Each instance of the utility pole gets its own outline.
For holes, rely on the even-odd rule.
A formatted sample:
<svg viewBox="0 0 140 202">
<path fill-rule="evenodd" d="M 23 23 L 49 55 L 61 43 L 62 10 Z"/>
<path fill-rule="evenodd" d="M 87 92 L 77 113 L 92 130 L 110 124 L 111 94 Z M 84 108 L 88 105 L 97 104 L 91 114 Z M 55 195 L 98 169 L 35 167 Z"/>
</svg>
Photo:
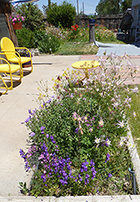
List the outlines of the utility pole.
<svg viewBox="0 0 140 202">
<path fill-rule="evenodd" d="M 77 16 L 79 13 L 79 5 L 78 0 L 77 1 Z"/>
<path fill-rule="evenodd" d="M 84 2 L 82 2 L 83 8 L 83 16 L 84 14 Z"/>
</svg>

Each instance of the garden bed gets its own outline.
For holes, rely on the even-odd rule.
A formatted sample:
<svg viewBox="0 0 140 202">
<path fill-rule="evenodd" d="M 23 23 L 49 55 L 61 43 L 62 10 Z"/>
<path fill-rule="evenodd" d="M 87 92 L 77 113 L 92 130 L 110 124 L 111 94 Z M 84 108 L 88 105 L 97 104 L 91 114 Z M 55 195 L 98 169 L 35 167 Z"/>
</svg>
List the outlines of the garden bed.
<svg viewBox="0 0 140 202">
<path fill-rule="evenodd" d="M 48 99 L 45 87 L 45 93 L 40 94 L 39 99 L 41 103 L 39 109 L 33 111 L 29 110 L 29 116 L 25 121 L 26 125 L 30 131 L 29 135 L 30 145 L 27 153 L 20 149 L 20 154 L 25 162 L 26 169 L 34 171 L 34 176 L 31 182 L 30 190 L 26 189 L 23 183 L 24 193 L 36 196 L 56 196 L 99 195 L 133 194 L 132 184 L 129 180 L 129 169 L 133 170 L 133 166 L 129 150 L 135 146 L 133 144 L 129 144 L 129 140 L 127 124 L 127 117 L 125 113 L 126 108 L 130 106 L 130 97 L 133 91 L 125 85 L 125 80 L 130 76 L 134 78 L 136 71 L 135 67 L 129 62 L 126 66 L 126 70 L 122 75 L 121 71 L 123 66 L 122 62 L 126 57 L 117 58 L 112 54 L 105 60 L 100 60 L 100 67 L 89 70 L 89 79 L 82 81 L 82 88 L 79 88 L 79 82 L 81 86 L 82 71 L 64 71 L 63 75 L 57 77 L 54 82 L 54 87 L 55 95 Z M 122 90 L 128 92 L 128 89 L 130 94 L 122 94 Z"/>
</svg>

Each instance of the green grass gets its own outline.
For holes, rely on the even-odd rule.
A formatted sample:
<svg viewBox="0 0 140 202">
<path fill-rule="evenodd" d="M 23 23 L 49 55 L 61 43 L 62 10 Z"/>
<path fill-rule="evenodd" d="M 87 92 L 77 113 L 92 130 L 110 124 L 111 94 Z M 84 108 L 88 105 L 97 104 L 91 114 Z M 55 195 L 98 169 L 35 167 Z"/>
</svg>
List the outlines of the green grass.
<svg viewBox="0 0 140 202">
<path fill-rule="evenodd" d="M 59 49 L 54 53 L 57 55 L 86 55 L 91 54 L 96 55 L 98 51 L 98 47 L 94 45 L 93 47 L 92 42 L 90 45 L 89 42 L 65 42 L 65 43 L 61 45 Z M 116 39 L 115 41 L 103 40 L 99 41 L 103 43 L 122 44 L 127 44 L 127 42 L 119 40 Z"/>
<path fill-rule="evenodd" d="M 89 42 L 66 42 L 58 49 L 59 50 L 55 52 L 55 54 L 62 55 L 75 55 L 90 54 L 96 54 L 98 50 L 98 47 L 88 43 Z"/>
<path fill-rule="evenodd" d="M 140 156 L 140 85 L 137 85 L 139 89 L 139 93 L 137 95 L 135 94 L 132 95 L 131 109 L 130 110 L 134 111 L 136 112 L 136 116 L 135 118 L 132 116 L 129 117 L 129 124 L 133 138 L 137 148 L 139 156 Z M 129 108 L 128 111 L 129 112 Z M 131 86 L 130 87 L 131 89 Z"/>
</svg>

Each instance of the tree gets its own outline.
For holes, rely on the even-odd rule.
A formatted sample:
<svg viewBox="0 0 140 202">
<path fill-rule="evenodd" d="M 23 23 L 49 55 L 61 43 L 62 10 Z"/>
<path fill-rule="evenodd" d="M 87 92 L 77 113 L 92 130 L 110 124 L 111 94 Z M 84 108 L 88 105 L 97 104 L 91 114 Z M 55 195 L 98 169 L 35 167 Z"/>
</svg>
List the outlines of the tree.
<svg viewBox="0 0 140 202">
<path fill-rule="evenodd" d="M 57 6 L 56 2 L 55 4 L 51 4 L 50 6 L 43 6 L 44 13 L 46 14 L 48 23 L 53 25 L 56 26 L 61 26 L 65 28 L 69 28 L 74 24 L 74 20 L 76 15 L 76 10 L 74 6 L 71 6 L 73 5 L 67 2 L 65 0 L 62 5 Z"/>
<path fill-rule="evenodd" d="M 43 13 L 42 12 L 37 6 L 30 3 L 26 3 L 19 6 L 16 8 L 17 12 L 18 13 L 23 14 L 21 15 L 25 17 L 25 21 L 22 23 L 24 24 L 26 28 L 28 28 L 33 31 L 38 30 L 44 30 L 45 28 L 45 22 L 43 21 L 44 17 Z"/>
<path fill-rule="evenodd" d="M 128 9 L 126 8 L 131 8 L 132 0 L 124 0 L 121 5 L 121 11 L 124 12 Z"/>
<path fill-rule="evenodd" d="M 120 11 L 121 0 L 100 0 L 99 4 L 96 6 L 96 11 L 99 15 L 114 14 L 118 14 Z"/>
</svg>

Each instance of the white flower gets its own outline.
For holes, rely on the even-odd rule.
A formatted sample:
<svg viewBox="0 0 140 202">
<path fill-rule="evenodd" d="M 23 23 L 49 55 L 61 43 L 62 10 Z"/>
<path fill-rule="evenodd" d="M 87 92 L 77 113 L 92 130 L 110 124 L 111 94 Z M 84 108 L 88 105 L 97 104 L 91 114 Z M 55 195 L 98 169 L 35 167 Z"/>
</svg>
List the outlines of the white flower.
<svg viewBox="0 0 140 202">
<path fill-rule="evenodd" d="M 124 145 L 124 142 L 122 141 L 121 140 L 119 144 L 120 146 Z"/>
<path fill-rule="evenodd" d="M 118 121 L 119 123 L 116 124 L 120 127 L 117 128 L 123 128 L 124 126 L 124 121 L 121 122 L 122 121 Z"/>
<path fill-rule="evenodd" d="M 135 148 L 135 145 L 129 142 L 127 144 L 128 149 L 129 148 Z"/>
<path fill-rule="evenodd" d="M 136 112 L 133 112 L 133 116 L 136 117 Z"/>
<path fill-rule="evenodd" d="M 121 141 L 125 142 L 126 141 L 126 137 L 121 137 Z"/>
<path fill-rule="evenodd" d="M 106 143 L 109 147 L 111 143 L 111 141 L 109 139 L 106 141 Z"/>
<path fill-rule="evenodd" d="M 101 118 L 99 122 L 98 121 L 99 125 L 100 126 L 102 127 L 104 124 L 103 120 Z"/>
<path fill-rule="evenodd" d="M 100 142 L 100 138 L 96 138 L 95 141 L 96 144 L 99 144 Z"/>
<path fill-rule="evenodd" d="M 115 108 L 119 106 L 119 103 L 118 102 L 114 102 L 116 103 L 112 104 Z"/>
<path fill-rule="evenodd" d="M 138 93 L 139 90 L 137 86 L 133 89 L 130 90 L 134 93 Z"/>
<path fill-rule="evenodd" d="M 83 85 L 83 86 L 88 84 L 88 80 L 86 79 L 85 79 L 82 81 Z"/>
</svg>

